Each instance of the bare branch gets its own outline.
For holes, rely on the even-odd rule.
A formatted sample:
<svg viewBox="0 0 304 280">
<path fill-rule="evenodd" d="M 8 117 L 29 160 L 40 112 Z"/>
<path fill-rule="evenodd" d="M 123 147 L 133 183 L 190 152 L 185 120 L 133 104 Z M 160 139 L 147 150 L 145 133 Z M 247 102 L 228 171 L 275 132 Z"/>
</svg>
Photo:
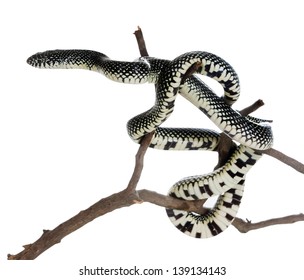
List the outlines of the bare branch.
<svg viewBox="0 0 304 280">
<path fill-rule="evenodd" d="M 139 50 L 141 56 L 149 56 L 146 46 L 142 31 L 140 27 L 138 25 L 138 29 L 134 32 L 134 34 L 136 38 Z"/>
<path fill-rule="evenodd" d="M 258 109 L 262 106 L 264 105 L 264 104 L 263 100 L 260 99 L 258 100 L 251 105 L 241 110 L 240 113 L 242 116 L 246 116 L 250 114 Z"/>
<path fill-rule="evenodd" d="M 141 141 L 140 146 L 137 153 L 135 159 L 136 157 L 135 167 L 132 175 L 128 185 L 126 189 L 128 191 L 131 193 L 134 193 L 140 178 L 143 168 L 144 157 L 153 136 L 154 132 L 151 132 L 153 133 L 146 134 Z"/>
<path fill-rule="evenodd" d="M 245 221 L 239 218 L 235 218 L 232 224 L 242 233 L 246 233 L 251 230 L 261 229 L 262 228 L 275 225 L 284 224 L 289 224 L 301 221 L 304 221 L 304 214 L 301 213 L 297 215 L 293 215 L 277 218 L 271 219 L 255 223 L 251 223 L 250 221 Z"/>
<path fill-rule="evenodd" d="M 289 166 L 293 168 L 297 171 L 303 174 L 304 174 L 304 164 L 294 159 L 279 151 L 273 148 L 271 148 L 262 152 L 277 159 Z"/>
<path fill-rule="evenodd" d="M 162 207 L 176 209 L 194 212 L 201 214 L 203 214 L 207 212 L 209 210 L 202 207 L 206 200 L 200 200 L 190 201 L 178 199 L 168 196 L 157 193 L 149 190 L 144 189 L 137 192 L 139 196 L 143 201 L 152 203 Z"/>
<path fill-rule="evenodd" d="M 15 255 L 8 254 L 8 260 L 32 260 L 36 258 L 45 251 L 54 245 L 60 243 L 63 238 L 95 219 L 103 215 L 120 208 L 132 205 L 136 198 L 129 195 L 129 193 L 124 190 L 124 191 L 114 194 L 108 197 L 104 198 L 100 200 L 96 203 L 85 210 L 82 211 L 70 219 L 64 222 L 52 230 L 43 230 L 42 236 L 36 241 L 34 243 L 23 246 L 24 250 L 19 253 Z"/>
</svg>

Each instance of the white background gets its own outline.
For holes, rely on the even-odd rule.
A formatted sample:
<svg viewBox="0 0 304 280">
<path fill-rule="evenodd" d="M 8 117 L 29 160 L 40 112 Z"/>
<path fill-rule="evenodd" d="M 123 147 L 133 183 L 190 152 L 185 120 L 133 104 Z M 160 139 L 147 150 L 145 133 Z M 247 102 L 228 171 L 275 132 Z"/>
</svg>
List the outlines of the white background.
<svg viewBox="0 0 304 280">
<path fill-rule="evenodd" d="M 116 84 L 95 73 L 79 70 L 38 70 L 26 64 L 26 58 L 37 52 L 52 49 L 84 48 L 103 52 L 113 59 L 132 60 L 139 56 L 134 33 L 138 25 L 142 27 L 150 55 L 171 59 L 187 51 L 202 50 L 212 52 L 226 59 L 238 71 L 243 93 L 234 108 L 240 109 L 260 98 L 267 104 L 256 112 L 255 116 L 274 120 L 273 127 L 276 148 L 304 162 L 302 131 L 303 93 L 303 30 L 304 22 L 301 1 L 101 1 L 29 1 L 7 1 L 1 4 L 0 101 L 0 205 L 1 209 L 0 270 L 6 279 L 74 279 L 93 279 L 79 276 L 77 271 L 85 265 L 92 267 L 145 267 L 170 269 L 175 266 L 227 266 L 228 275 L 214 279 L 237 279 L 276 278 L 303 279 L 302 267 L 304 223 L 276 226 L 241 234 L 232 226 L 215 238 L 199 240 L 183 235 L 172 226 L 162 208 L 147 203 L 117 210 L 90 223 L 44 253 L 34 262 L 6 262 L 7 253 L 16 254 L 22 250 L 22 245 L 33 242 L 41 235 L 43 229 L 51 229 L 101 198 L 121 190 L 126 186 L 134 166 L 134 156 L 138 147 L 128 137 L 125 126 L 128 119 L 150 107 L 154 101 L 153 85 L 130 85 Z M 248 175 L 245 193 L 238 216 L 255 221 L 303 212 L 303 175 L 265 155 Z M 145 168 L 139 186 L 165 194 L 173 183 L 185 176 L 210 172 L 217 161 L 217 154 L 209 152 L 172 152 L 149 150 L 145 159 Z M 169 126 L 188 126 L 214 128 L 211 122 L 188 102 L 179 96 L 173 116 L 165 124 Z M 168 274 L 166 279 L 179 278 Z"/>
</svg>

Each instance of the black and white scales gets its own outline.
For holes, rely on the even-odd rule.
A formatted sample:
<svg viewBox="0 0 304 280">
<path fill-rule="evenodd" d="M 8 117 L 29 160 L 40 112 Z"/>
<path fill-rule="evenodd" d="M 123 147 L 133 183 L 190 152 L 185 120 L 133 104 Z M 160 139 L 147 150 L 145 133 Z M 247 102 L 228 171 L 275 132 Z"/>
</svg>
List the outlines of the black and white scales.
<svg viewBox="0 0 304 280">
<path fill-rule="evenodd" d="M 237 213 L 243 194 L 246 174 L 251 168 L 262 156 L 261 150 L 269 149 L 273 143 L 272 131 L 267 121 L 249 116 L 244 117 L 230 107 L 237 100 L 240 94 L 240 86 L 238 76 L 230 64 L 218 56 L 207 52 L 196 51 L 183 54 L 172 60 L 167 60 L 150 57 L 141 57 L 132 62 L 112 60 L 104 54 L 95 51 L 73 49 L 75 50 L 52 50 L 38 53 L 28 58 L 27 62 L 31 65 L 38 68 L 84 69 L 99 72 L 109 79 L 117 82 L 133 84 L 151 83 L 155 84 L 156 94 L 155 103 L 151 108 L 129 120 L 127 124 L 128 133 L 132 140 L 139 143 L 143 136 L 150 132 L 155 131 L 150 144 L 151 148 L 167 150 L 216 150 L 219 142 L 220 133 L 209 129 L 193 128 L 170 128 L 161 126 L 174 110 L 174 103 L 178 93 L 188 100 L 206 115 L 220 130 L 239 143 L 232 155 L 224 166 L 208 174 L 188 177 L 176 182 L 169 191 L 169 195 L 176 198 L 188 200 L 206 199 L 213 196 L 218 196 L 216 204 L 206 214 L 200 215 L 190 212 L 173 209 L 166 209 L 167 214 L 174 225 L 185 234 L 198 238 L 206 238 L 214 236 L 222 232 L 231 224 Z M 206 75 L 220 83 L 224 90 L 223 98 L 218 96 L 199 78 L 197 74 Z M 193 65 L 198 65 L 195 74 L 188 77 L 185 75 Z"/>
</svg>

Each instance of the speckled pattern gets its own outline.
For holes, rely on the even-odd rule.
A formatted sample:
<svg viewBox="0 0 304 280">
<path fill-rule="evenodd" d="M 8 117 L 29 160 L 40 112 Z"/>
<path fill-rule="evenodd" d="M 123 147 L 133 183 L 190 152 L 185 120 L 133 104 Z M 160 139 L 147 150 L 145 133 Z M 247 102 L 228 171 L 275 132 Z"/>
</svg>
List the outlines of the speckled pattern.
<svg viewBox="0 0 304 280">
<path fill-rule="evenodd" d="M 156 92 L 155 104 L 151 108 L 128 121 L 127 126 L 128 133 L 132 140 L 139 143 L 144 135 L 150 132 L 154 132 L 150 147 L 155 149 L 172 150 L 216 150 L 219 142 L 219 133 L 212 130 L 197 128 L 171 128 L 161 127 L 162 123 L 173 113 L 176 96 L 180 94 L 202 111 L 219 129 L 240 144 L 224 166 L 208 174 L 185 178 L 176 183 L 169 191 L 169 195 L 179 199 L 189 200 L 206 199 L 213 196 L 219 196 L 216 205 L 205 214 L 201 215 L 189 212 L 171 209 L 166 209 L 167 214 L 174 225 L 185 234 L 198 238 L 206 238 L 214 236 L 222 232 L 231 224 L 237 213 L 242 198 L 246 174 L 262 155 L 259 151 L 271 148 L 273 141 L 272 129 L 266 121 L 256 118 L 242 116 L 230 107 L 238 98 L 240 94 L 240 86 L 238 77 L 235 71 L 225 60 L 211 53 L 198 51 L 183 54 L 171 61 L 149 57 L 142 57 L 132 62 L 112 60 L 104 54 L 95 51 L 85 50 L 54 50 L 35 54 L 26 60 L 30 65 L 40 68 L 48 68 L 83 69 L 95 71 L 116 82 L 136 84 L 147 83 L 155 84 Z M 220 83 L 224 91 L 223 97 L 218 97 L 196 74 L 206 75 Z M 188 75 L 192 65 L 196 65 L 195 74 Z"/>
</svg>

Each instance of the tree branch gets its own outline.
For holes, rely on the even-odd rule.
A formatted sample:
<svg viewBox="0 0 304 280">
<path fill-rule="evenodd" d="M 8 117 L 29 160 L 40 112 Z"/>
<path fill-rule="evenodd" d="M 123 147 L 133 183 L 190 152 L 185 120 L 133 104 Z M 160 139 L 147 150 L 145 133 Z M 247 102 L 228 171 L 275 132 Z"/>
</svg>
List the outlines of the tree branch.
<svg viewBox="0 0 304 280">
<path fill-rule="evenodd" d="M 141 29 L 138 25 L 138 29 L 134 32 L 134 34 L 136 38 L 139 50 L 141 56 L 149 56 L 146 46 L 143 34 Z"/>
<path fill-rule="evenodd" d="M 262 152 L 277 159 L 301 173 L 304 174 L 304 164 L 300 162 L 273 148 L 271 148 Z"/>
<path fill-rule="evenodd" d="M 140 178 L 143 168 L 144 156 L 148 148 L 153 136 L 154 132 L 151 133 L 147 134 L 146 134 L 141 141 L 140 146 L 137 153 L 135 157 L 135 167 L 132 175 L 128 185 L 126 189 L 126 191 L 130 193 L 134 193 Z"/>
<path fill-rule="evenodd" d="M 36 258 L 45 251 L 54 245 L 60 243 L 63 238 L 95 219 L 103 215 L 120 208 L 132 205 L 136 201 L 137 197 L 134 197 L 125 190 L 121 191 L 121 192 L 113 194 L 109 197 L 103 198 L 96 203 L 85 210 L 81 211 L 76 215 L 68 220 L 64 222 L 52 230 L 43 230 L 43 233 L 40 238 L 33 243 L 32 244 L 24 245 L 24 250 L 19 253 L 15 255 L 8 254 L 8 260 L 32 260 Z"/>
<path fill-rule="evenodd" d="M 233 222 L 233 226 L 239 230 L 239 232 L 243 233 L 247 233 L 248 231 L 253 230 L 259 229 L 270 226 L 282 224 L 289 224 L 301 221 L 304 221 L 304 214 L 301 213 L 297 215 L 293 215 L 277 218 L 275 218 L 255 223 L 251 223 L 251 221 L 245 221 L 241 219 L 236 217 Z"/>
</svg>

